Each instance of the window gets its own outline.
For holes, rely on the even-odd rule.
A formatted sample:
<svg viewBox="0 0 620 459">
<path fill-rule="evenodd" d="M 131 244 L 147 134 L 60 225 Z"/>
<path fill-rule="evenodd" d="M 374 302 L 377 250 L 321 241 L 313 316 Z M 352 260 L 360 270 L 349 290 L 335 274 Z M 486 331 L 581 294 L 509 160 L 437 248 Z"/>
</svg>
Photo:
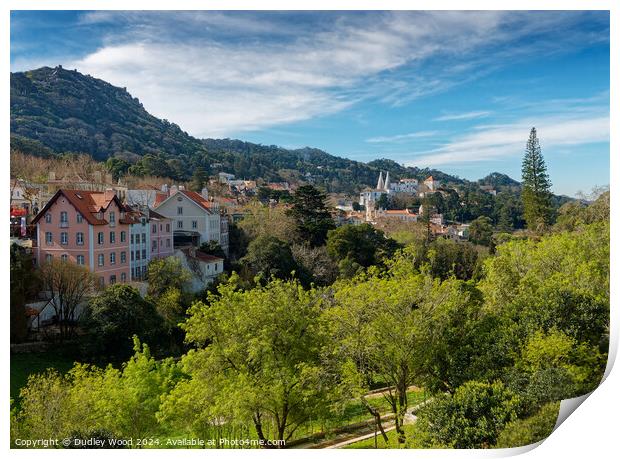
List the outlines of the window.
<svg viewBox="0 0 620 459">
<path fill-rule="evenodd" d="M 155 241 L 152 241 L 152 251 L 156 251 L 157 249 L 157 241 L 153 240 Z"/>
<path fill-rule="evenodd" d="M 60 216 L 60 223 L 61 227 L 65 227 L 68 226 L 68 215 L 66 211 L 61 211 Z"/>
<path fill-rule="evenodd" d="M 134 244 L 134 234 L 131 234 L 131 244 Z"/>
<path fill-rule="evenodd" d="M 67 245 L 68 243 L 68 233 L 66 232 L 61 232 L 60 237 L 60 243 L 63 245 Z"/>
<path fill-rule="evenodd" d="M 98 232 L 98 244 L 100 245 L 104 244 L 104 233 L 102 232 Z"/>
<path fill-rule="evenodd" d="M 82 255 L 78 255 L 76 258 L 77 264 L 80 265 L 84 265 L 85 263 L 85 257 Z"/>
<path fill-rule="evenodd" d="M 166 247 L 169 248 L 170 246 L 170 239 L 166 239 Z"/>
<path fill-rule="evenodd" d="M 147 267 L 145 266 L 143 266 L 142 269 L 142 274 L 145 275 L 146 275 L 147 271 Z"/>
<path fill-rule="evenodd" d="M 116 265 L 116 254 L 117 253 L 114 252 L 110 253 L 110 264 L 114 265 L 115 263 Z"/>
<path fill-rule="evenodd" d="M 142 233 L 142 241 L 141 241 L 144 245 L 146 242 L 146 233 Z"/>
<path fill-rule="evenodd" d="M 110 226 L 114 226 L 115 224 L 115 212 L 111 211 L 109 213 L 109 220 Z"/>
<path fill-rule="evenodd" d="M 115 243 L 115 233 L 113 230 L 109 235 L 110 243 L 113 244 Z"/>
<path fill-rule="evenodd" d="M 136 260 L 140 260 L 140 251 L 138 250 L 136 250 L 135 254 L 135 258 Z"/>
<path fill-rule="evenodd" d="M 121 231 L 120 234 L 120 241 L 121 243 L 126 241 L 126 233 L 125 231 Z"/>
<path fill-rule="evenodd" d="M 143 249 L 142 252 L 142 259 L 145 260 L 146 260 L 147 256 L 146 253 L 146 249 Z"/>
<path fill-rule="evenodd" d="M 183 227 L 183 222 L 181 221 L 177 221 L 177 228 L 182 229 Z"/>
<path fill-rule="evenodd" d="M 98 257 L 98 266 L 104 266 L 104 256 L 103 254 L 99 254 Z"/>
<path fill-rule="evenodd" d="M 112 285 L 116 283 L 116 275 L 111 275 L 110 278 L 110 282 L 109 280 L 110 285 Z"/>
<path fill-rule="evenodd" d="M 170 225 L 168 222 L 166 225 L 166 232 L 170 232 Z"/>
<path fill-rule="evenodd" d="M 68 261 L 68 255 L 66 254 L 62 254 L 61 257 L 61 261 L 66 262 Z"/>
<path fill-rule="evenodd" d="M 178 206 L 177 209 L 177 215 L 183 215 L 183 208 L 182 206 Z"/>
<path fill-rule="evenodd" d="M 152 224 L 152 233 L 155 234 L 157 233 L 157 226 L 156 224 Z"/>
<path fill-rule="evenodd" d="M 120 275 L 121 282 L 126 282 L 126 273 L 125 272 L 121 273 L 121 277 Z"/>
<path fill-rule="evenodd" d="M 82 223 L 83 221 L 83 216 L 79 213 L 77 213 L 76 218 L 77 223 Z"/>
<path fill-rule="evenodd" d="M 45 222 L 49 224 L 50 223 L 52 223 L 52 215 L 49 213 L 48 212 L 45 216 Z"/>
<path fill-rule="evenodd" d="M 80 232 L 76 233 L 76 244 L 79 245 L 83 245 L 84 243 L 84 233 Z"/>
<path fill-rule="evenodd" d="M 120 260 L 122 264 L 125 263 L 126 263 L 126 251 L 125 253 L 124 251 L 120 253 Z"/>
<path fill-rule="evenodd" d="M 197 228 L 197 224 L 198 222 L 194 220 L 193 222 L 192 220 L 192 228 L 195 229 Z"/>
<path fill-rule="evenodd" d="M 45 235 L 45 240 L 47 245 L 51 245 L 53 242 L 53 237 L 51 232 L 46 232 Z"/>
<path fill-rule="evenodd" d="M 164 225 L 160 224 L 160 233 L 163 229 L 163 226 Z"/>
<path fill-rule="evenodd" d="M 45 258 L 46 262 L 51 262 L 53 258 L 53 255 L 51 254 L 46 254 Z"/>
<path fill-rule="evenodd" d="M 131 253 L 131 261 L 134 261 L 134 253 L 133 251 L 129 252 Z"/>
</svg>

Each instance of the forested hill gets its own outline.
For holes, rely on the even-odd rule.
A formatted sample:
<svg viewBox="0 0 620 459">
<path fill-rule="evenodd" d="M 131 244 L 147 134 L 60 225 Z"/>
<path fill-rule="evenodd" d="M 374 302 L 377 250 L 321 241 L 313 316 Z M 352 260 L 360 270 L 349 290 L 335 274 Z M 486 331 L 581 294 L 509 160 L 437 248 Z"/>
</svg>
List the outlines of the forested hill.
<svg viewBox="0 0 620 459">
<path fill-rule="evenodd" d="M 156 118 L 147 112 L 138 99 L 133 97 L 123 88 L 116 87 L 104 81 L 59 66 L 55 68 L 44 67 L 31 71 L 11 73 L 11 146 L 28 154 L 49 155 L 68 153 L 88 153 L 98 160 L 104 161 L 111 157 L 118 158 L 134 174 L 164 176 L 179 180 L 188 180 L 196 169 L 203 168 L 207 173 L 230 172 L 241 178 L 275 181 L 286 180 L 291 182 L 310 181 L 332 192 L 355 192 L 364 187 L 376 185 L 379 170 L 389 171 L 393 180 L 408 177 L 423 179 L 431 175 L 445 183 L 464 184 L 463 180 L 436 170 L 405 167 L 391 160 L 382 159 L 364 163 L 334 156 L 316 148 L 288 149 L 229 139 L 198 139 L 189 135 L 174 123 Z"/>
</svg>

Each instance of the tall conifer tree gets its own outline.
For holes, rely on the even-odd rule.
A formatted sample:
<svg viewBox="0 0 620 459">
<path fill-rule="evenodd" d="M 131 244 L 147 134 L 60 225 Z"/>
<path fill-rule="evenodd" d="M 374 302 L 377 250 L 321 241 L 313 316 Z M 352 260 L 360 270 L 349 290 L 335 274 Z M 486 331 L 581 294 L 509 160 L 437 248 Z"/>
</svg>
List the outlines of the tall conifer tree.
<svg viewBox="0 0 620 459">
<path fill-rule="evenodd" d="M 522 165 L 522 197 L 524 209 L 524 217 L 526 221 L 528 229 L 539 232 L 543 230 L 552 223 L 552 206 L 550 189 L 551 185 L 535 128 L 532 128 L 526 145 L 526 149 Z"/>
</svg>

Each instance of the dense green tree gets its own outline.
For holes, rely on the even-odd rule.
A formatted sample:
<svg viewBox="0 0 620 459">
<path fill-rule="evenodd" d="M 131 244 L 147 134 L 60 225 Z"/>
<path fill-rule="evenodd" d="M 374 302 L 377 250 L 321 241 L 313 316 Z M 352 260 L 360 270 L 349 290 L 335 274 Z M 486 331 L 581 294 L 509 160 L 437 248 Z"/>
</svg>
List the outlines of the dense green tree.
<svg viewBox="0 0 620 459">
<path fill-rule="evenodd" d="M 168 258 L 152 259 L 147 268 L 148 282 L 148 295 L 157 298 L 169 288 L 176 288 L 181 291 L 185 291 L 188 283 L 191 278 L 191 273 L 182 266 L 180 259 L 173 257 L 166 257 Z"/>
<path fill-rule="evenodd" d="M 205 188 L 208 182 L 209 177 L 205 170 L 201 167 L 197 167 L 194 171 L 191 178 L 190 189 L 196 192 L 201 192 L 203 188 Z"/>
<path fill-rule="evenodd" d="M 137 335 L 142 340 L 152 344 L 157 343 L 161 337 L 163 322 L 152 302 L 142 298 L 138 290 L 126 284 L 116 284 L 108 287 L 90 300 L 83 317 L 83 326 L 87 332 L 86 339 L 87 347 L 90 354 L 101 358 L 124 361 L 132 355 L 133 345 L 133 337 Z"/>
<path fill-rule="evenodd" d="M 131 164 L 125 160 L 121 158 L 115 157 L 111 157 L 106 160 L 105 165 L 106 169 L 111 173 L 114 180 L 117 180 L 123 176 L 127 173 Z"/>
<path fill-rule="evenodd" d="M 472 244 L 465 242 L 459 242 L 444 238 L 433 241 L 424 248 L 425 252 L 419 256 L 416 264 L 419 266 L 423 263 L 427 263 L 433 276 L 444 280 L 452 276 L 456 277 L 457 279 L 468 280 L 478 275 L 481 257 L 476 249 Z"/>
<path fill-rule="evenodd" d="M 239 261 L 242 268 L 242 272 L 247 272 L 248 281 L 257 276 L 261 277 L 263 281 L 268 281 L 273 277 L 283 279 L 292 278 L 294 270 L 299 276 L 299 267 L 295 261 L 289 244 L 272 236 L 259 236 L 249 244 L 246 255 Z"/>
<path fill-rule="evenodd" d="M 392 256 L 399 247 L 398 243 L 392 239 L 385 236 L 383 232 L 374 228 L 368 224 L 360 225 L 344 225 L 329 231 L 327 237 L 327 252 L 337 263 L 347 258 L 360 266 L 365 267 L 378 264 L 384 259 Z"/>
<path fill-rule="evenodd" d="M 295 219 L 297 227 L 298 234 L 301 239 L 309 242 L 311 246 L 323 245 L 327 237 L 327 232 L 335 227 L 335 225 L 328 208 L 326 204 L 326 195 L 312 185 L 305 185 L 298 188 L 293 197 L 293 203 L 291 208 L 288 213 Z"/>
<path fill-rule="evenodd" d="M 210 241 L 202 243 L 199 249 L 200 251 L 205 253 L 211 255 L 225 259 L 227 258 L 225 253 L 220 244 L 216 241 L 210 240 Z"/>
<path fill-rule="evenodd" d="M 381 194 L 379 198 L 375 202 L 375 209 L 389 209 L 390 207 L 390 200 L 387 194 Z"/>
<path fill-rule="evenodd" d="M 317 419 L 326 409 L 325 399 L 327 387 L 321 383 L 321 366 L 319 350 L 323 340 L 319 318 L 321 306 L 320 292 L 302 289 L 297 281 L 273 280 L 265 286 L 245 291 L 237 290 L 235 279 L 218 287 L 218 296 L 212 295 L 208 306 L 201 302 L 194 303 L 189 312 L 190 317 L 185 326 L 188 341 L 201 347 L 197 350 L 191 351 L 183 359 L 183 367 L 192 377 L 191 381 L 176 388 L 169 396 L 169 407 L 178 411 L 178 404 L 193 400 L 199 401 L 190 410 L 194 419 L 192 425 L 236 418 L 254 426 L 257 436 L 262 440 L 272 439 L 289 440 L 296 430 L 312 418 Z"/>
<path fill-rule="evenodd" d="M 469 239 L 472 243 L 486 246 L 490 245 L 492 241 L 493 229 L 492 223 L 490 217 L 482 216 L 472 221 L 469 227 Z"/>
<path fill-rule="evenodd" d="M 418 412 L 418 418 L 412 435 L 414 446 L 429 448 L 488 448 L 494 446 L 500 433 L 508 423 L 516 419 L 516 412 L 518 404 L 518 398 L 500 382 L 491 384 L 473 381 L 461 385 L 453 395 L 438 395 Z"/>
<path fill-rule="evenodd" d="M 527 144 L 522 166 L 522 195 L 524 214 L 528 229 L 539 232 L 549 226 L 552 222 L 551 185 L 537 136 L 536 128 L 532 128 L 530 134 Z"/>
<path fill-rule="evenodd" d="M 532 416 L 525 419 L 519 419 L 508 423 L 498 437 L 496 445 L 497 448 L 511 448 L 529 445 L 546 439 L 552 432 L 557 422 L 559 411 L 559 402 L 545 404 L 537 413 Z"/>
<path fill-rule="evenodd" d="M 19 342 L 25 339 L 27 333 L 26 312 L 25 307 L 26 301 L 35 295 L 39 287 L 38 278 L 34 268 L 32 256 L 17 244 L 11 244 L 10 251 L 10 334 L 11 342 Z"/>
</svg>

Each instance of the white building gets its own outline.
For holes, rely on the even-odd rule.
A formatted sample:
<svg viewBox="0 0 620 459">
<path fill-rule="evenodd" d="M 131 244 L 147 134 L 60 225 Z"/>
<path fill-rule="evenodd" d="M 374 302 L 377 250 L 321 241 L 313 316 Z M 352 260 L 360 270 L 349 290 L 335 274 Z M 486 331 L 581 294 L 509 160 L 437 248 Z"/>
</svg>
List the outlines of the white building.
<svg viewBox="0 0 620 459">
<path fill-rule="evenodd" d="M 207 254 L 193 248 L 186 248 L 175 251 L 175 257 L 179 258 L 183 267 L 187 269 L 192 275 L 190 282 L 190 290 L 195 293 L 202 290 L 216 279 L 224 270 L 224 259 Z"/>
<path fill-rule="evenodd" d="M 180 189 L 176 190 L 175 187 L 171 187 L 170 196 L 161 202 L 156 208 L 157 213 L 169 218 L 173 221 L 173 231 L 187 233 L 192 233 L 199 236 L 198 245 L 210 241 L 215 241 L 219 243 L 226 252 L 228 249 L 228 240 L 223 241 L 221 237 L 221 232 L 222 228 L 220 212 L 218 203 L 214 201 L 209 201 L 206 188 L 200 193 Z"/>
<path fill-rule="evenodd" d="M 361 192 L 360 195 L 359 204 L 367 208 L 374 207 L 375 202 L 384 194 L 396 194 L 401 193 L 406 194 L 410 194 L 414 196 L 418 193 L 418 180 L 414 178 L 400 179 L 398 182 L 392 183 L 389 176 L 389 172 L 387 170 L 384 181 L 382 170 L 380 173 L 377 185 L 375 189 L 367 189 Z"/>
</svg>

